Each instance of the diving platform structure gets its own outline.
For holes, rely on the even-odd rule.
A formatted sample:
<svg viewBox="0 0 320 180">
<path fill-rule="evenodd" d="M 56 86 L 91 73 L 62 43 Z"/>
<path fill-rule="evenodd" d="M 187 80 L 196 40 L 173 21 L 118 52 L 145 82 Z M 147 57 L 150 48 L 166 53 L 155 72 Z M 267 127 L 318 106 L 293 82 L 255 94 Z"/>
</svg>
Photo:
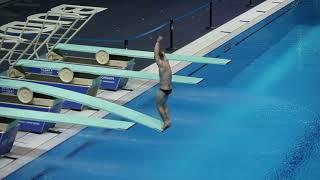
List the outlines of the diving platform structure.
<svg viewBox="0 0 320 180">
<path fill-rule="evenodd" d="M 125 118 L 132 121 L 146 126 L 153 129 L 157 130 L 161 132 L 162 130 L 162 122 L 159 120 L 147 115 L 120 105 L 98 98 L 83 94 L 72 91 L 54 87 L 40 84 L 36 83 L 33 83 L 21 80 L 0 79 L 1 86 L 18 89 L 23 88 L 28 88 L 31 92 L 35 92 L 55 97 L 62 99 L 67 100 L 73 101 L 90 107 L 106 111 Z"/>
<path fill-rule="evenodd" d="M 140 72 L 129 69 L 125 69 L 133 58 L 154 59 L 154 52 L 123 49 L 69 44 L 68 43 L 95 14 L 107 10 L 105 8 L 85 6 L 69 5 L 64 4 L 53 8 L 49 12 L 29 16 L 26 22 L 20 22 L 16 21 L 0 27 L 0 64 L 7 63 L 10 67 L 7 72 L 7 77 L 0 78 L 0 86 L 8 88 L 12 88 L 17 90 L 24 89 L 27 94 L 32 95 L 32 92 L 43 94 L 95 108 L 112 113 L 125 118 L 135 123 L 139 123 L 155 130 L 162 131 L 162 122 L 159 120 L 147 115 L 133 110 L 95 97 L 95 94 L 88 95 L 64 89 L 46 85 L 42 82 L 30 81 L 25 73 L 30 73 L 25 69 L 54 71 L 56 73 L 50 74 L 42 73 L 38 74 L 49 81 L 49 77 L 54 76 L 59 77 L 61 82 L 67 86 L 68 84 L 73 85 L 76 75 L 74 74 L 80 74 L 87 79 L 80 82 L 89 81 L 90 77 L 94 76 L 91 80 L 95 86 L 94 91 L 96 92 L 99 87 L 93 79 L 100 80 L 100 77 L 106 77 L 111 76 L 125 78 L 134 78 L 150 80 L 159 80 L 159 73 Z M 46 112 L 32 112 L 24 109 L 25 113 L 19 113 L 20 117 L 16 117 L 4 112 L 0 113 L 1 116 L 17 118 L 29 118 L 33 115 L 44 118 L 43 121 L 53 122 L 57 122 L 59 117 L 62 122 L 73 123 L 81 123 L 86 126 L 85 119 L 78 118 L 78 120 L 58 114 L 53 115 L 49 113 L 47 116 L 52 118 L 45 118 Z M 165 54 L 169 60 L 182 61 L 186 61 L 194 63 L 202 63 L 218 65 L 227 65 L 231 60 L 196 56 L 189 56 L 174 54 Z M 78 62 L 79 58 L 75 61 L 68 62 L 61 52 L 67 52 L 65 51 L 91 54 L 96 58 L 81 59 L 80 63 Z M 176 83 L 196 84 L 203 80 L 202 78 L 174 75 L 172 81 Z M 87 123 L 88 126 L 97 126 L 124 129 L 124 126 L 119 127 L 116 121 L 107 121 L 114 124 L 99 124 L 96 120 L 92 120 L 93 124 Z M 130 128 L 133 124 L 127 123 L 125 127 Z M 23 103 L 28 104 L 30 99 Z M 3 107 L 0 111 L 4 111 Z"/>
<path fill-rule="evenodd" d="M 5 79 L 0 79 L 0 83 L 2 86 L 19 89 L 20 88 L 27 88 L 35 92 L 44 94 L 79 103 L 95 108 L 110 112 L 123 117 L 137 123 L 139 123 L 162 132 L 162 122 L 159 120 L 139 112 L 133 110 L 107 101 L 83 94 L 59 88 L 44 85 L 25 81 L 8 79 L 4 78 Z M 66 69 L 72 72 L 79 72 L 100 75 L 110 75 L 123 77 L 147 79 L 152 80 L 158 80 L 158 74 L 154 73 L 139 72 L 92 66 L 80 64 L 59 62 L 44 60 L 34 60 L 22 59 L 17 61 L 15 65 L 17 67 L 50 68 L 58 71 L 62 69 Z M 230 62 L 227 60 L 221 60 L 214 58 L 206 58 L 198 57 L 194 58 L 189 55 L 187 61 L 194 61 L 199 63 L 199 59 L 204 59 L 205 63 L 224 65 Z M 203 79 L 199 78 L 179 76 L 173 75 L 173 81 L 176 82 L 194 84 L 198 83 Z M 145 55 L 138 54 L 134 55 L 130 52 L 130 56 L 149 58 L 151 58 L 151 52 L 144 52 Z M 183 59 L 187 56 L 167 56 L 173 60 Z M 95 50 L 99 51 L 103 48 L 99 48 Z M 73 47 L 72 50 L 76 50 Z"/>
</svg>

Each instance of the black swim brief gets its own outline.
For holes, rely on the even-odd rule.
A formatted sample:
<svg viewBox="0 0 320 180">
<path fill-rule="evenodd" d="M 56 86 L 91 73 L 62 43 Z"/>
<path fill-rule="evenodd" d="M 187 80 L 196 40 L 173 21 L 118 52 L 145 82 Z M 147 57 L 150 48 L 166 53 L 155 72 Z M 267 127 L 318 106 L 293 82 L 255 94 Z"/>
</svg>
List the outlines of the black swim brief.
<svg viewBox="0 0 320 180">
<path fill-rule="evenodd" d="M 165 90 L 164 90 L 160 88 L 161 91 L 166 95 L 167 95 L 167 96 L 171 94 L 172 90 L 173 89 Z"/>
</svg>

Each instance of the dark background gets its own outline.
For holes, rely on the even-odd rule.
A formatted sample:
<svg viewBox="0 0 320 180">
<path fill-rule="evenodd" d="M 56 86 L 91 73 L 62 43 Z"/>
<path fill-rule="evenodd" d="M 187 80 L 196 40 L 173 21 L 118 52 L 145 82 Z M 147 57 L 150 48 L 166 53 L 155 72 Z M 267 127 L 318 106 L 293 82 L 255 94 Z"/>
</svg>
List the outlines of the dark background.
<svg viewBox="0 0 320 180">
<path fill-rule="evenodd" d="M 128 39 L 153 29 L 164 23 L 168 22 L 173 18 L 178 18 L 206 4 L 211 1 L 205 0 L 162 0 L 158 1 L 146 0 L 76 0 L 11 0 L 6 3 L 1 3 L 4 0 L 0 0 L 0 24 L 1 25 L 14 21 L 25 21 L 27 16 L 34 14 L 47 12 L 53 7 L 63 4 L 85 5 L 90 6 L 105 7 L 109 9 L 97 14 L 75 37 L 72 43 L 123 48 L 125 43 L 113 43 L 107 41 L 111 39 L 118 39 L 123 40 Z M 174 47 L 180 48 L 205 34 L 211 30 L 206 29 L 209 24 L 209 5 L 199 11 L 174 22 Z M 251 8 L 246 6 L 250 0 L 215 0 L 213 3 L 213 26 L 217 27 Z M 152 51 L 156 36 L 160 34 L 164 37 L 163 44 L 163 48 L 169 47 L 169 25 L 155 32 L 136 40 L 131 40 L 128 44 L 129 49 L 145 50 Z M 142 59 L 137 59 L 135 69 L 139 70 L 149 65 L 152 61 L 146 61 Z M 262 0 L 253 0 L 254 6 L 264 1 Z M 5 65 L 1 65 L 0 71 L 6 68 Z"/>
</svg>

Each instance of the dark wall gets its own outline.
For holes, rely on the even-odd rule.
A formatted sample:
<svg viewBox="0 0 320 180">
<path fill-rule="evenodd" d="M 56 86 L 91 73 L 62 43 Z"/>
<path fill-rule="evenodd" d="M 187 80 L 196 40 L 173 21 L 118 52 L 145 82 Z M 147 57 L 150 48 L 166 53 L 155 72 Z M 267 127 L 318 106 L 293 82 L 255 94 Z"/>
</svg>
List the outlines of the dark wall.
<svg viewBox="0 0 320 180">
<path fill-rule="evenodd" d="M 71 4 L 104 7 L 109 9 L 96 15 L 80 32 L 75 38 L 79 38 L 73 43 L 92 45 L 115 47 L 124 47 L 123 43 L 110 43 L 106 41 L 109 39 L 126 39 L 140 34 L 156 27 L 174 18 L 181 16 L 209 2 L 206 0 L 190 0 L 186 1 L 180 0 L 163 0 L 159 1 L 141 0 L 110 0 L 106 1 L 98 0 L 92 0 L 88 1 L 82 0 L 33 0 L 15 1 L 13 0 L 5 6 L 0 7 L 0 25 L 13 21 L 25 21 L 28 15 L 47 12 L 51 8 L 61 4 Z M 205 27 L 209 25 L 209 8 L 205 8 L 192 15 L 186 17 L 175 23 L 174 42 L 174 46 L 179 48 L 187 44 L 203 35 L 209 31 Z M 246 5 L 250 0 L 215 0 L 213 8 L 213 25 L 218 26 L 224 23 L 249 9 Z M 152 50 L 155 38 L 158 33 L 164 35 L 163 47 L 169 47 L 169 27 L 167 26 L 159 31 L 146 36 L 137 40 L 129 41 L 129 49 Z M 137 71 L 149 65 L 153 61 L 146 61 L 138 58 L 136 67 Z M 264 0 L 253 0 L 254 4 L 259 4 Z M 86 38 L 86 40 L 81 40 L 81 38 Z"/>
</svg>

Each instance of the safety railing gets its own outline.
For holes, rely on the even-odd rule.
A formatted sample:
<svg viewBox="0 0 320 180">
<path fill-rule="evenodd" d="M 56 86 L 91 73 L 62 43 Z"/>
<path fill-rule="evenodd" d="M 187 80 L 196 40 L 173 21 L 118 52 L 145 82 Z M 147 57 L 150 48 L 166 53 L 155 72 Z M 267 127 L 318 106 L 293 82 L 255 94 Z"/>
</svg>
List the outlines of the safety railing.
<svg viewBox="0 0 320 180">
<path fill-rule="evenodd" d="M 76 37 L 72 39 L 72 43 L 83 42 L 104 43 L 123 43 L 123 47 L 127 49 L 129 47 L 129 43 L 146 37 L 165 28 L 169 28 L 169 36 L 170 36 L 169 40 L 169 45 L 167 49 L 167 50 L 171 51 L 176 49 L 174 43 L 175 45 L 175 36 L 174 29 L 175 23 L 181 21 L 186 18 L 192 16 L 201 11 L 207 8 L 209 11 L 208 20 L 209 18 L 208 26 L 204 27 L 209 29 L 213 29 L 213 2 L 211 1 L 182 15 L 178 17 L 172 18 L 156 27 L 147 31 L 137 35 L 119 39 L 94 38 L 78 38 Z"/>
<path fill-rule="evenodd" d="M 70 5 L 63 4 L 55 7 L 46 13 L 42 13 L 29 16 L 26 22 L 15 21 L 4 25 L 0 27 L 0 66 L 5 61 L 7 61 L 9 65 L 13 66 L 21 59 L 40 59 L 41 54 L 49 56 L 56 44 L 61 43 L 68 43 L 96 13 L 101 12 L 107 8 L 103 8 L 86 6 Z"/>
<path fill-rule="evenodd" d="M 175 46 L 175 35 L 174 31 L 176 22 L 181 21 L 186 18 L 192 16 L 206 8 L 209 10 L 208 18 L 209 22 L 208 21 L 208 26 L 204 27 L 209 30 L 210 30 L 215 28 L 213 24 L 213 7 L 214 3 L 215 2 L 211 1 L 207 3 L 186 13 L 178 17 L 172 18 L 156 27 L 147 31 L 137 35 L 119 39 L 94 38 L 74 38 L 72 39 L 73 43 L 82 42 L 106 43 L 123 43 L 123 47 L 127 49 L 129 47 L 129 43 L 146 37 L 151 34 L 159 31 L 165 28 L 169 28 L 169 44 L 167 49 L 168 51 L 172 51 L 177 49 Z M 246 6 L 251 7 L 255 6 L 254 0 L 248 0 L 248 5 Z"/>
</svg>

